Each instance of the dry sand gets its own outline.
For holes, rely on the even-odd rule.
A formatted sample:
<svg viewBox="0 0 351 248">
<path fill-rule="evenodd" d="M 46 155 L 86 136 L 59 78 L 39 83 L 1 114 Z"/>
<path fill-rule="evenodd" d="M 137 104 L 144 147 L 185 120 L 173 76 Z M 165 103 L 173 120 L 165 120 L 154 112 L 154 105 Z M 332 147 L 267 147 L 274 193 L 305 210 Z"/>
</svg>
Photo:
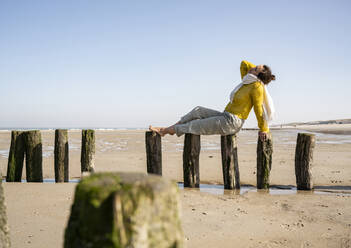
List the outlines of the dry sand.
<svg viewBox="0 0 351 248">
<path fill-rule="evenodd" d="M 351 247 L 351 197 L 350 193 L 351 183 L 351 135 L 318 134 L 314 157 L 313 177 L 316 186 L 325 186 L 327 190 L 340 192 L 325 194 L 293 192 L 275 195 L 263 192 L 249 192 L 241 195 L 236 192 L 219 190 L 220 194 L 211 194 L 194 190 L 181 190 L 182 208 L 182 219 L 187 247 Z M 74 193 L 75 183 L 58 184 L 46 183 L 41 184 L 25 183 L 3 183 L 13 247 L 62 247 L 63 235 Z M 96 171 L 131 171 L 146 172 L 146 160 L 144 140 L 144 131 L 101 131 L 96 131 Z M 274 147 L 271 185 L 295 185 L 294 158 L 297 130 L 273 130 Z M 200 158 L 200 173 L 201 183 L 222 184 L 220 145 L 220 136 L 201 136 L 202 148 Z M 256 185 L 256 153 L 257 131 L 241 131 L 238 137 L 238 152 L 241 183 Z M 163 175 L 171 180 L 182 181 L 182 150 L 183 138 L 168 136 L 163 139 Z M 43 163 L 44 178 L 50 179 L 54 178 L 53 157 L 54 131 L 42 131 L 44 156 Z M 80 178 L 80 131 L 69 131 L 70 149 L 70 178 Z M 6 175 L 8 149 L 10 145 L 10 131 L 0 131 L 0 164 L 3 175 Z"/>
</svg>

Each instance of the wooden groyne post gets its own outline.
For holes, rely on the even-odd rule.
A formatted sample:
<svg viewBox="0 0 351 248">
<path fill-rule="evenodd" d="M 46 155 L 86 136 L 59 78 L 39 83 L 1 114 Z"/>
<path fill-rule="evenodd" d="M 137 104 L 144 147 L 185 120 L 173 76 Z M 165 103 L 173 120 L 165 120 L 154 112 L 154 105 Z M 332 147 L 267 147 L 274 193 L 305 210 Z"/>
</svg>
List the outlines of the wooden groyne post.
<svg viewBox="0 0 351 248">
<path fill-rule="evenodd" d="M 267 134 L 267 138 L 264 142 L 258 136 L 257 153 L 257 188 L 260 189 L 267 189 L 269 188 L 270 176 L 270 172 L 272 164 L 272 160 L 273 146 L 272 137 L 270 133 Z"/>
<path fill-rule="evenodd" d="M 26 158 L 26 178 L 27 182 L 43 182 L 42 167 L 42 147 L 41 132 L 38 130 L 34 130 L 30 131 L 26 131 L 24 137 L 25 141 L 26 153 L 25 152 Z"/>
<path fill-rule="evenodd" d="M 160 134 L 157 133 L 152 131 L 147 131 L 145 134 L 146 156 L 147 154 L 147 173 L 162 175 L 162 149 L 161 138 Z"/>
<path fill-rule="evenodd" d="M 64 237 L 64 248 L 79 247 L 134 247 L 183 248 L 185 240 L 180 217 L 180 202 L 177 184 L 160 176 L 152 175 L 146 175 L 143 173 L 103 173 L 95 173 L 82 179 L 75 189 L 75 195 Z"/>
<path fill-rule="evenodd" d="M 11 142 L 8 160 L 7 174 L 6 178 L 6 182 L 21 182 L 22 176 L 23 167 L 25 151 L 25 147 L 24 132 L 20 131 L 12 131 L 11 134 Z"/>
<path fill-rule="evenodd" d="M 69 180 L 69 152 L 68 135 L 68 131 L 63 129 L 56 129 L 55 132 L 54 159 L 55 177 L 55 182 L 68 182 Z"/>
<path fill-rule="evenodd" d="M 221 146 L 222 166 L 224 186 L 224 189 L 240 189 L 240 178 L 238 161 L 237 148 L 237 144 L 236 135 L 229 135 L 225 136 L 221 136 Z"/>
<path fill-rule="evenodd" d="M 312 173 L 311 173 L 313 158 L 313 152 L 315 145 L 315 135 L 313 134 L 302 133 L 298 133 L 296 146 L 295 157 L 295 170 L 297 189 L 300 190 L 312 190 L 313 188 Z"/>
<path fill-rule="evenodd" d="M 200 135 L 189 134 L 185 134 L 184 142 L 183 157 L 183 171 L 184 183 L 184 187 L 199 187 L 200 183 L 199 166 L 199 157 L 201 148 Z"/>
<path fill-rule="evenodd" d="M 81 172 L 94 172 L 95 160 L 95 131 L 90 129 L 86 130 L 82 130 L 82 134 L 81 153 Z"/>
<path fill-rule="evenodd" d="M 2 180 L 0 180 L 0 247 L 3 248 L 10 248 L 11 246 L 10 238 L 9 229 L 7 222 L 7 218 L 5 200 L 5 196 L 4 191 L 2 185 Z M 0 170 L 0 178 L 2 178 L 2 175 Z"/>
</svg>

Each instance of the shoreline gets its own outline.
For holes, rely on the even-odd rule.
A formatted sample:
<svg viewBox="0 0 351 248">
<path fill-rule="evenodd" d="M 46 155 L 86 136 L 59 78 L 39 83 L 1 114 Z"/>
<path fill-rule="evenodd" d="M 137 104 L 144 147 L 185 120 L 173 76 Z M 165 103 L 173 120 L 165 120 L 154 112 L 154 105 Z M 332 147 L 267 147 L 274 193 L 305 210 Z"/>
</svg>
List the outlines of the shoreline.
<svg viewBox="0 0 351 248">
<path fill-rule="evenodd" d="M 294 130 L 305 131 L 320 134 L 326 134 L 343 135 L 351 135 L 351 129 L 349 130 L 330 129 L 316 128 L 310 128 L 306 127 L 300 128 L 301 127 L 297 127 L 295 128 L 270 128 L 270 130 L 281 130 L 296 131 Z M 258 129 L 257 130 L 258 132 Z"/>
<path fill-rule="evenodd" d="M 304 130 L 314 132 L 322 133 L 343 134 L 348 133 L 346 134 L 351 134 L 351 123 L 325 123 L 319 124 L 314 123 L 312 124 L 295 124 L 293 125 L 285 124 L 280 125 L 278 124 L 273 125 L 269 128 L 272 130 Z M 19 128 L 1 127 L 0 132 L 10 132 L 14 130 L 23 131 L 35 130 L 46 131 L 53 131 L 57 129 L 66 129 L 71 132 L 75 131 L 79 131 L 87 129 L 92 129 L 96 131 L 146 131 L 150 130 L 146 127 L 113 127 L 109 128 L 101 127 L 83 127 L 79 128 L 75 127 L 63 127 L 65 128 L 57 127 L 43 127 L 37 128 L 29 127 L 31 128 L 17 127 Z M 258 127 L 250 128 L 245 128 L 245 127 L 241 130 L 248 131 L 259 131 Z"/>
</svg>

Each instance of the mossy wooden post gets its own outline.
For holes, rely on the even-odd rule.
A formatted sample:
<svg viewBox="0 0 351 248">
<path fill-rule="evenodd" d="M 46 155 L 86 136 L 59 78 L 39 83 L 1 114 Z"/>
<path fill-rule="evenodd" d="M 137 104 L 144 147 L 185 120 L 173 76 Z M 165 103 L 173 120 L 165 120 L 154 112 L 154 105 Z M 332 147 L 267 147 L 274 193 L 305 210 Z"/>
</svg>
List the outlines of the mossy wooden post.
<svg viewBox="0 0 351 248">
<path fill-rule="evenodd" d="M 2 185 L 2 180 L 0 180 L 0 247 L 3 248 L 10 248 L 11 245 L 10 242 L 9 228 L 7 224 L 7 218 L 5 200 L 4 193 Z M 0 171 L 0 178 L 2 178 L 2 175 Z"/>
<path fill-rule="evenodd" d="M 161 137 L 158 133 L 150 131 L 149 131 L 145 133 L 146 152 L 147 156 L 147 173 L 162 175 L 162 154 Z"/>
<path fill-rule="evenodd" d="M 312 190 L 313 186 L 312 173 L 311 173 L 313 158 L 313 152 L 315 145 L 315 135 L 311 134 L 303 133 L 299 133 L 297 139 L 296 149 L 295 156 L 295 169 L 297 189 L 300 190 Z"/>
<path fill-rule="evenodd" d="M 183 171 L 184 183 L 184 187 L 199 187 L 200 183 L 199 168 L 199 157 L 201 148 L 200 135 L 189 134 L 185 134 L 184 142 L 183 159 Z"/>
<path fill-rule="evenodd" d="M 229 135 L 225 136 L 221 136 L 221 146 L 222 166 L 224 186 L 225 189 L 240 189 L 240 178 L 238 161 L 237 148 L 237 144 L 236 135 Z"/>
<path fill-rule="evenodd" d="M 69 180 L 69 152 L 68 135 L 68 131 L 66 130 L 60 129 L 56 129 L 55 132 L 55 136 L 54 157 L 55 178 L 55 182 L 68 182 Z"/>
<path fill-rule="evenodd" d="M 25 140 L 26 152 L 26 178 L 27 182 L 43 182 L 42 165 L 42 147 L 41 132 L 38 130 L 35 130 L 31 131 L 26 131 L 24 136 Z"/>
<path fill-rule="evenodd" d="M 95 173 L 87 177 L 83 178 L 76 188 L 70 217 L 65 232 L 64 248 L 79 247 L 86 247 L 95 248 L 108 247 L 112 248 L 127 247 L 137 247 L 180 248 L 184 247 L 184 237 L 179 213 L 180 209 L 179 190 L 177 184 L 157 175 L 138 173 Z"/>
<path fill-rule="evenodd" d="M 260 140 L 262 139 L 258 138 L 257 151 L 257 188 L 260 189 L 268 189 L 269 187 L 270 172 L 272 164 L 272 160 L 273 146 L 272 137 L 270 133 L 268 133 L 267 138 L 264 142 Z"/>
<path fill-rule="evenodd" d="M 12 131 L 11 134 L 11 144 L 9 152 L 8 163 L 7 171 L 6 182 L 21 182 L 22 176 L 23 167 L 25 151 L 25 147 L 24 132 L 20 131 Z"/>
<path fill-rule="evenodd" d="M 95 160 L 95 131 L 93 130 L 89 129 L 87 130 L 82 130 L 82 134 L 81 155 L 81 172 L 94 172 Z"/>
</svg>

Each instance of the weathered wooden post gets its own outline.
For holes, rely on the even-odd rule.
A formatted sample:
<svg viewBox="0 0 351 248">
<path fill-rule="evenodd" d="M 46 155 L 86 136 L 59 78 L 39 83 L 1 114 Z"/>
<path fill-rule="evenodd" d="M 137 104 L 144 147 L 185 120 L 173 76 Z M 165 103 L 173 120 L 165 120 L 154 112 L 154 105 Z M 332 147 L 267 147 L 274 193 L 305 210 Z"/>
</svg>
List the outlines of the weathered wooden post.
<svg viewBox="0 0 351 248">
<path fill-rule="evenodd" d="M 183 159 L 183 171 L 184 183 L 184 187 L 199 187 L 200 183 L 199 168 L 199 157 L 201 148 L 200 135 L 189 134 L 185 134 L 184 142 Z"/>
<path fill-rule="evenodd" d="M 8 160 L 7 174 L 6 178 L 6 182 L 21 182 L 22 177 L 23 165 L 24 161 L 25 147 L 24 132 L 18 131 L 12 131 L 11 134 L 11 143 Z"/>
<path fill-rule="evenodd" d="M 161 137 L 158 133 L 150 131 L 147 131 L 145 134 L 146 151 L 147 157 L 147 173 L 162 175 L 162 154 Z"/>
<path fill-rule="evenodd" d="M 315 135 L 313 134 L 302 133 L 298 133 L 296 148 L 295 157 L 295 169 L 297 189 L 300 190 L 309 190 L 313 189 L 312 173 L 311 173 L 313 158 L 313 152 L 315 145 Z"/>
<path fill-rule="evenodd" d="M 87 177 L 83 178 L 76 188 L 75 193 L 74 202 L 71 209 L 71 214 L 65 232 L 64 248 L 79 247 L 89 247 L 93 248 L 108 247 L 114 248 L 121 247 L 136 247 L 181 248 L 184 244 L 184 238 L 179 213 L 180 208 L 179 191 L 177 184 L 157 175 L 148 175 L 141 173 L 103 173 L 95 173 Z"/>
<path fill-rule="evenodd" d="M 89 129 L 87 130 L 82 130 L 82 134 L 81 155 L 81 172 L 94 172 L 95 160 L 95 131 L 93 130 Z"/>
<path fill-rule="evenodd" d="M 26 152 L 26 178 L 27 182 L 43 182 L 42 167 L 42 149 L 41 132 L 38 130 L 34 130 L 30 131 L 26 131 L 24 136 L 25 140 Z"/>
<path fill-rule="evenodd" d="M 55 132 L 55 136 L 54 157 L 55 178 L 55 182 L 68 182 L 69 180 L 69 152 L 68 135 L 68 131 L 66 130 L 60 129 L 56 129 Z"/>
<path fill-rule="evenodd" d="M 9 228 L 7 224 L 7 218 L 5 201 L 3 188 L 2 185 L 2 180 L 0 180 L 0 247 L 3 248 L 10 248 L 11 244 L 10 241 Z M 0 171 L 0 178 L 2 178 L 2 175 Z"/>
<path fill-rule="evenodd" d="M 267 134 L 267 138 L 264 142 L 259 138 L 258 137 L 257 152 L 257 188 L 260 189 L 268 189 L 269 187 L 270 172 L 272 164 L 272 160 L 273 146 L 272 137 L 270 133 Z"/>
<path fill-rule="evenodd" d="M 240 189 L 240 178 L 238 162 L 237 147 L 236 135 L 229 135 L 225 136 L 221 136 L 221 146 L 222 166 L 224 186 L 225 189 L 234 189 L 234 186 L 236 189 Z"/>
</svg>

